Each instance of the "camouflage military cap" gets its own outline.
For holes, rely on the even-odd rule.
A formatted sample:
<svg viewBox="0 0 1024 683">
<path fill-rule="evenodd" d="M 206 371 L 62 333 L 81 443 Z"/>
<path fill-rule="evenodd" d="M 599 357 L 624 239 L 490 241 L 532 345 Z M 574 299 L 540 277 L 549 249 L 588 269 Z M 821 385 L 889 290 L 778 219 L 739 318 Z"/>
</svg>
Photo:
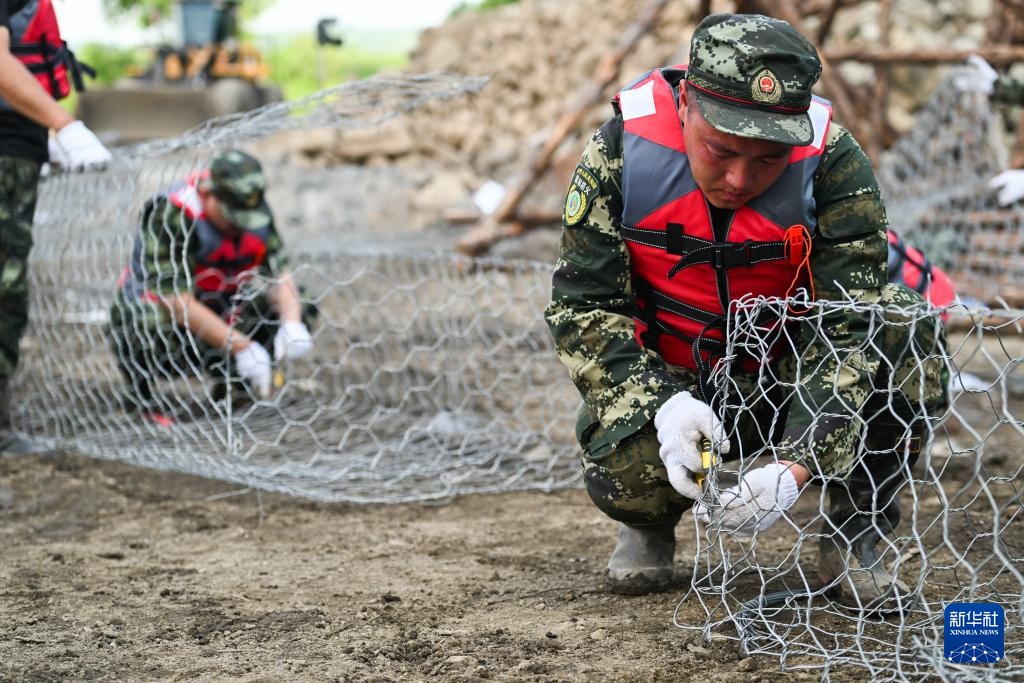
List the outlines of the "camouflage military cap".
<svg viewBox="0 0 1024 683">
<path fill-rule="evenodd" d="M 814 46 L 785 21 L 759 15 L 716 14 L 706 17 L 695 30 L 691 43 L 687 79 L 703 116 L 715 129 L 736 135 L 797 145 L 807 145 L 813 140 L 813 128 L 807 112 L 811 102 L 811 89 L 821 73 L 821 64 Z"/>
<path fill-rule="evenodd" d="M 272 215 L 264 197 L 266 183 L 259 161 L 244 152 L 237 150 L 229 150 L 217 153 L 211 162 L 207 183 L 208 187 L 218 200 L 221 211 L 230 223 L 240 228 L 250 230 L 258 230 L 266 228 L 272 223 Z"/>
</svg>

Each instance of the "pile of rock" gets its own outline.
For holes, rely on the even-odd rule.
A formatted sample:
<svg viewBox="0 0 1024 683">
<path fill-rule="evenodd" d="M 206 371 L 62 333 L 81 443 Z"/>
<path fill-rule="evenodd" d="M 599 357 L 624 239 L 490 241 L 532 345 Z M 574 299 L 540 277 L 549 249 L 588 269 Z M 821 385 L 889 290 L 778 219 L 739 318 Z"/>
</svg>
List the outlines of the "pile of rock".
<svg viewBox="0 0 1024 683">
<path fill-rule="evenodd" d="M 490 76 L 488 85 L 478 93 L 426 107 L 373 129 L 321 131 L 301 137 L 297 151 L 310 160 L 328 165 L 347 163 L 396 166 L 411 169 L 429 168 L 412 201 L 423 224 L 436 221 L 447 207 L 469 204 L 469 196 L 490 178 L 509 184 L 522 169 L 532 150 L 546 139 L 551 128 L 593 78 L 599 62 L 649 0 L 626 0 L 601 4 L 588 0 L 527 0 L 489 12 L 467 12 L 422 35 L 408 67 L 413 72 L 442 71 L 475 76 Z M 937 5 L 897 0 L 892 13 L 892 43 L 899 47 L 968 47 L 982 42 L 988 3 L 977 0 L 943 0 Z M 698 1 L 668 3 L 655 30 L 645 36 L 621 65 L 619 86 L 654 66 L 686 61 L 686 47 L 697 21 Z M 539 184 L 524 208 L 539 207 L 557 211 L 567 179 L 589 134 L 612 112 L 607 102 L 618 86 L 614 85 L 588 113 L 579 131 L 564 141 L 551 171 Z M 929 93 L 936 69 L 920 67 L 894 69 L 890 117 L 898 129 L 911 126 L 913 110 Z M 870 44 L 877 39 L 877 1 L 862 2 L 840 12 L 830 35 L 833 44 Z M 869 88 L 873 70 L 850 63 L 841 68 L 849 81 Z M 733 11 L 734 2 L 714 2 L 713 11 Z M 804 28 L 811 33 L 818 27 L 811 18 Z"/>
</svg>

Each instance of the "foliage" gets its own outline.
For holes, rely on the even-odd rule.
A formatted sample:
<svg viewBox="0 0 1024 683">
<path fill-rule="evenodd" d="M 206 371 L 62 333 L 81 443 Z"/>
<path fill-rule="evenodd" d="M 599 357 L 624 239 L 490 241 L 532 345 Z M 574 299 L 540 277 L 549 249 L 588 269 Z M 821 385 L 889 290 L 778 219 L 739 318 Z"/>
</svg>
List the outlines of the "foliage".
<svg viewBox="0 0 1024 683">
<path fill-rule="evenodd" d="M 470 0 L 464 0 L 453 8 L 449 15 L 449 19 L 469 11 L 486 11 L 507 5 L 517 4 L 520 0 L 478 0 L 474 2 Z"/>
<path fill-rule="evenodd" d="M 347 44 L 339 48 L 318 47 L 312 35 L 288 38 L 285 42 L 268 45 L 261 41 L 260 46 L 263 56 L 271 71 L 270 80 L 282 88 L 285 98 L 291 100 L 313 93 L 319 89 L 350 80 L 366 78 L 382 70 L 392 70 L 402 68 L 408 60 L 403 54 L 377 52 Z M 318 85 L 318 72 L 321 77 Z"/>
<path fill-rule="evenodd" d="M 105 13 L 109 16 L 136 16 L 143 27 L 149 27 L 168 20 L 172 17 L 172 9 L 177 0 L 102 0 Z M 253 18 L 273 4 L 276 0 L 242 0 L 239 6 L 241 20 L 243 24 L 245 19 Z"/>
<path fill-rule="evenodd" d="M 75 50 L 76 57 L 97 71 L 95 79 L 86 79 L 86 85 L 109 86 L 122 77 L 132 69 L 144 67 L 152 57 L 147 50 L 138 48 L 126 48 L 96 43 L 89 43 Z"/>
</svg>

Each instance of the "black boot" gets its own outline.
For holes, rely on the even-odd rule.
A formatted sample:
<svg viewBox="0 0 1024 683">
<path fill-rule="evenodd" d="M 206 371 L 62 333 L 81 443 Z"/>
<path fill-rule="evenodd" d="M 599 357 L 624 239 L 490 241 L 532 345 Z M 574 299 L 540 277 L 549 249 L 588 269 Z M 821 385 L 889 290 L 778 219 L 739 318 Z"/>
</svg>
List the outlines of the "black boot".
<svg viewBox="0 0 1024 683">
<path fill-rule="evenodd" d="M 8 379 L 3 377 L 0 381 L 0 454 L 9 455 L 26 455 L 36 451 L 32 444 L 14 432 L 11 428 Z"/>
<path fill-rule="evenodd" d="M 609 560 L 607 573 L 608 587 L 611 592 L 628 595 L 639 595 L 664 591 L 671 587 L 675 546 L 675 522 L 655 527 L 635 527 L 620 525 L 617 544 Z"/>
</svg>

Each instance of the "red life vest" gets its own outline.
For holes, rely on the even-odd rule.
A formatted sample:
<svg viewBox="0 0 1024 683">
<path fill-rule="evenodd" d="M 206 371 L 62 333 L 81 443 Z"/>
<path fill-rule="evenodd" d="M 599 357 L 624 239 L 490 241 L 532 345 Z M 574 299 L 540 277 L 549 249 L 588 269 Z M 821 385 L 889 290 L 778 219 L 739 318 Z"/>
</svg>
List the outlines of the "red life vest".
<svg viewBox="0 0 1024 683">
<path fill-rule="evenodd" d="M 784 297 L 809 284 L 803 264 L 807 253 L 803 241 L 812 238 L 817 225 L 812 181 L 821 158 L 831 117 L 831 104 L 815 96 L 809 111 L 815 134 L 810 145 L 793 149 L 784 174 L 764 193 L 734 212 L 723 233 L 716 236 L 706 198 L 696 183 L 688 162 L 676 93 L 669 81 L 682 83 L 685 65 L 650 71 L 614 98 L 624 120 L 622 187 L 623 209 L 620 232 L 628 247 L 638 315 L 635 319 L 635 336 L 640 344 L 660 353 L 668 363 L 706 372 L 724 353 L 724 319 L 732 302 L 751 297 Z"/>
<path fill-rule="evenodd" d="M 72 83 L 77 90 L 84 90 L 82 72 L 94 76 L 95 72 L 85 64 L 79 63 L 62 38 L 51 0 L 30 0 L 25 6 L 10 17 L 11 42 L 10 52 L 29 69 L 46 92 L 56 99 L 61 99 L 70 94 Z M 11 109 L 9 104 L 0 99 L 0 108 Z"/>
<path fill-rule="evenodd" d="M 217 295 L 232 295 L 266 260 L 271 227 L 260 230 L 243 230 L 236 239 L 228 238 L 207 220 L 197 189 L 197 183 L 209 174 L 208 170 L 192 175 L 183 183 L 171 189 L 166 195 L 167 201 L 180 210 L 193 226 L 193 239 L 198 240 L 197 257 L 192 279 L 201 299 L 215 301 Z M 119 284 L 127 299 L 139 298 L 153 300 L 153 294 L 145 289 L 145 268 L 141 235 L 134 245 L 131 262 L 122 274 Z M 147 206 L 142 223 L 142 229 L 146 230 L 153 207 L 152 201 Z"/>
<path fill-rule="evenodd" d="M 953 303 L 956 297 L 955 285 L 946 273 L 932 264 L 922 252 L 908 245 L 893 231 L 889 229 L 887 233 L 888 241 L 888 281 L 902 284 L 918 292 L 937 308 L 943 308 Z"/>
</svg>

